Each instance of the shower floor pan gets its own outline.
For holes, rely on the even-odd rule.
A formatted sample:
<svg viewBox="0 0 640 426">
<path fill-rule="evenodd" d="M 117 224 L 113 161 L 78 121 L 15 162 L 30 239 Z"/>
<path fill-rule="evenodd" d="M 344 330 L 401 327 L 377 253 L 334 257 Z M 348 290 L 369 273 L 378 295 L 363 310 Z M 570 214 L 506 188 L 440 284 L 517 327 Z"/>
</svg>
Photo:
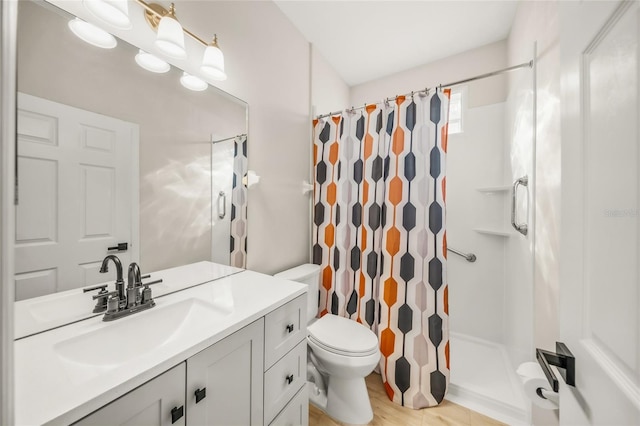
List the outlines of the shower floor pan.
<svg viewBox="0 0 640 426">
<path fill-rule="evenodd" d="M 530 403 L 524 395 L 521 383 L 510 361 L 503 345 L 479 339 L 462 334 L 450 333 L 450 340 L 451 368 L 449 389 L 446 399 L 510 425 L 530 425 Z"/>
</svg>

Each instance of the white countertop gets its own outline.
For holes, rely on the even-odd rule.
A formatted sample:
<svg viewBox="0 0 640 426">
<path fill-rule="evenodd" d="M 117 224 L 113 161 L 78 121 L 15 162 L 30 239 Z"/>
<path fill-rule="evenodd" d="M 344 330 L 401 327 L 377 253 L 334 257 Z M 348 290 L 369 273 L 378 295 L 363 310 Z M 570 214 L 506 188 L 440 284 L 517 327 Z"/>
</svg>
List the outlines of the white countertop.
<svg viewBox="0 0 640 426">
<path fill-rule="evenodd" d="M 103 312 L 96 314 L 92 312 L 96 302 L 92 298 L 99 290 L 84 293 L 82 288 L 79 288 L 19 301 L 14 304 L 14 338 L 19 339 L 37 333 L 65 325 L 94 316 L 102 316 Z M 188 265 L 152 272 L 151 277 L 142 281 L 149 282 L 162 278 L 163 282 L 152 286 L 154 298 L 158 297 L 241 272 L 243 269 L 206 261 L 202 261 Z M 115 290 L 114 280 L 101 283 L 108 285 L 107 290 L 111 291 Z M 123 265 L 123 275 L 126 282 L 127 276 L 127 265 Z M 110 268 L 114 269 L 112 263 Z"/>
<path fill-rule="evenodd" d="M 18 425 L 53 424 L 68 424 L 78 420 L 263 316 L 277 307 L 306 292 L 305 285 L 250 271 L 245 271 L 156 299 L 156 307 L 112 322 L 103 322 L 101 315 L 18 340 L 14 343 L 15 357 L 15 420 Z M 160 346 L 127 356 L 128 343 L 145 331 L 140 329 L 154 324 L 154 311 L 169 316 L 186 307 L 189 313 L 187 319 L 172 326 Z M 79 339 L 90 338 L 99 343 L 101 337 L 121 335 L 122 355 L 118 349 L 112 363 L 98 351 L 89 363 L 67 358 L 65 352 Z"/>
</svg>

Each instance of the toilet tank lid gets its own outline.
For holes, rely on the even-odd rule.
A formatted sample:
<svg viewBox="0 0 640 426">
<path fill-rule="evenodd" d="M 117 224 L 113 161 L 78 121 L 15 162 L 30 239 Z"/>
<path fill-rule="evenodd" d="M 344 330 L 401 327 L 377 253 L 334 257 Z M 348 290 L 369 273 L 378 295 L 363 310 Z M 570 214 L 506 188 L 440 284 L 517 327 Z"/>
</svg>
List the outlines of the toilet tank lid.
<svg viewBox="0 0 640 426">
<path fill-rule="evenodd" d="M 308 277 L 319 273 L 320 269 L 320 265 L 312 264 L 304 264 L 281 272 L 274 275 L 275 277 L 288 280 L 295 281 L 301 281 Z"/>
</svg>

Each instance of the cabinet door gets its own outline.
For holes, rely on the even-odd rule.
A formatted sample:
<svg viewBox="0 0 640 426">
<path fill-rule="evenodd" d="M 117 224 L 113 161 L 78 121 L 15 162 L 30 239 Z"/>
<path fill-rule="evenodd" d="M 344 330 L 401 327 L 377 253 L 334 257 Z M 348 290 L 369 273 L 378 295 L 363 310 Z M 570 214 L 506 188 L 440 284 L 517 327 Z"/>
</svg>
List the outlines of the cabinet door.
<svg viewBox="0 0 640 426">
<path fill-rule="evenodd" d="M 179 416 L 180 409 L 184 415 L 185 399 L 184 387 L 186 371 L 184 362 L 146 383 L 84 418 L 74 424 L 83 426 L 94 425 L 120 425 L 139 426 L 164 425 L 185 426 L 185 415 Z"/>
<path fill-rule="evenodd" d="M 307 341 L 302 341 L 265 373 L 264 380 L 264 402 L 265 424 L 269 424 L 272 420 L 283 408 L 306 382 L 307 376 Z"/>
<path fill-rule="evenodd" d="M 307 386 L 303 386 L 287 405 L 275 418 L 270 424 L 269 426 L 309 426 L 309 408 L 308 391 Z"/>
<path fill-rule="evenodd" d="M 263 421 L 263 377 L 264 323 L 263 318 L 240 330 L 187 360 L 187 406 L 188 424 L 195 425 L 261 425 Z"/>
</svg>

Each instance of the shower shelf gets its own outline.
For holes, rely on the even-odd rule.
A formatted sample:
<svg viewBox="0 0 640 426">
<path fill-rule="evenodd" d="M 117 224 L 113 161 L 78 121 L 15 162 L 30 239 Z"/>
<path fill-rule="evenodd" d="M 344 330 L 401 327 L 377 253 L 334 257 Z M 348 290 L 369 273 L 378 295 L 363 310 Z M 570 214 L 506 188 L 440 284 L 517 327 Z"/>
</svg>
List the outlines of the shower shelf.
<svg viewBox="0 0 640 426">
<path fill-rule="evenodd" d="M 473 231 L 483 234 L 496 236 L 505 237 L 510 237 L 511 235 L 512 234 L 508 231 L 500 230 L 496 229 L 482 228 L 474 228 Z"/>
<path fill-rule="evenodd" d="M 477 191 L 483 193 L 488 194 L 493 193 L 506 192 L 510 190 L 512 186 L 494 186 L 490 187 L 480 187 L 476 188 Z"/>
</svg>

